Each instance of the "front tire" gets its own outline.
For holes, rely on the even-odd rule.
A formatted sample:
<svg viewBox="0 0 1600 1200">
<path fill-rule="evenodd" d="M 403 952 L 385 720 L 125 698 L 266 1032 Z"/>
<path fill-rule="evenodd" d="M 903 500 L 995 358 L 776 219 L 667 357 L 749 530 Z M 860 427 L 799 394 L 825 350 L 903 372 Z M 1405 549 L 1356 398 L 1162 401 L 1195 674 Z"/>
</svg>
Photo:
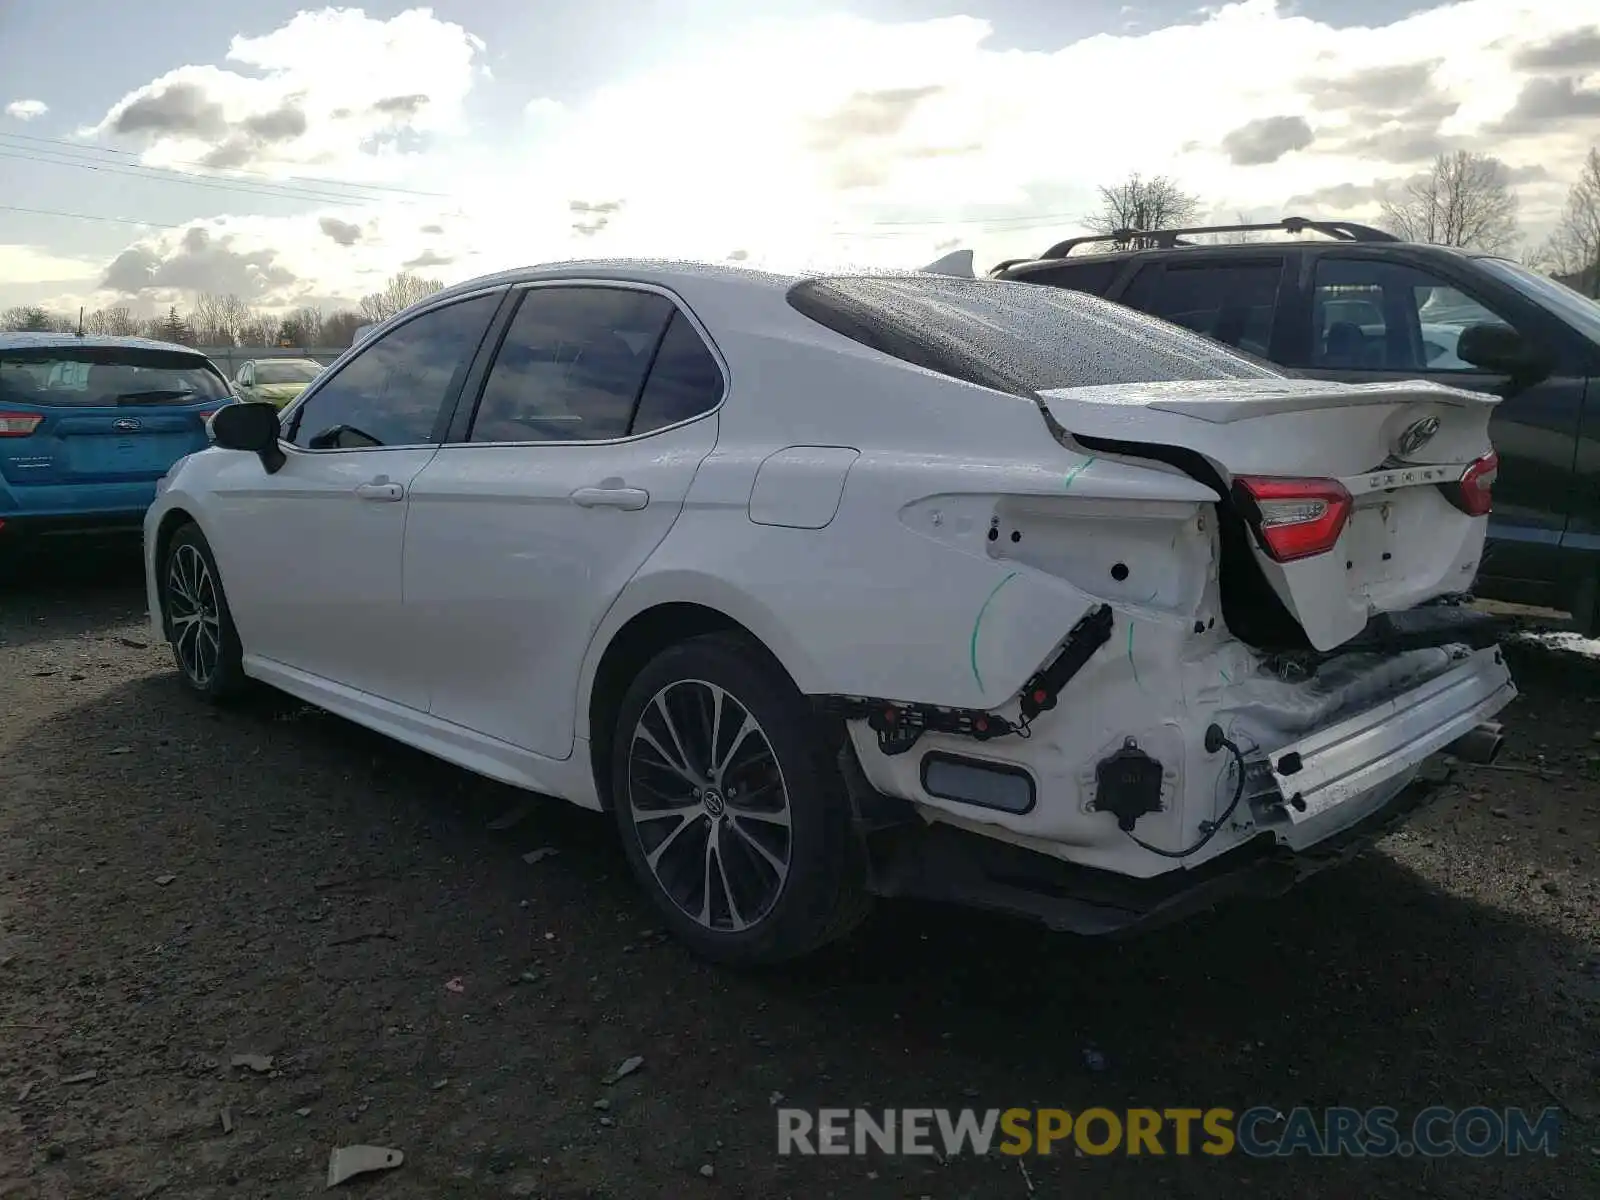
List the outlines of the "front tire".
<svg viewBox="0 0 1600 1200">
<path fill-rule="evenodd" d="M 866 900 L 843 782 L 829 754 L 821 724 L 789 678 L 756 641 L 742 634 L 717 633 L 688 640 L 662 652 L 638 674 L 620 704 L 611 755 L 613 809 L 632 869 L 676 936 L 702 957 L 724 963 L 772 963 L 802 956 L 849 932 L 866 914 Z"/>
<path fill-rule="evenodd" d="M 249 681 L 242 668 L 242 647 L 232 619 L 217 566 L 207 541 L 197 525 L 192 523 L 182 526 L 170 540 L 162 565 L 161 586 L 163 621 L 180 675 L 191 689 L 214 703 L 229 700 L 247 691 Z"/>
</svg>

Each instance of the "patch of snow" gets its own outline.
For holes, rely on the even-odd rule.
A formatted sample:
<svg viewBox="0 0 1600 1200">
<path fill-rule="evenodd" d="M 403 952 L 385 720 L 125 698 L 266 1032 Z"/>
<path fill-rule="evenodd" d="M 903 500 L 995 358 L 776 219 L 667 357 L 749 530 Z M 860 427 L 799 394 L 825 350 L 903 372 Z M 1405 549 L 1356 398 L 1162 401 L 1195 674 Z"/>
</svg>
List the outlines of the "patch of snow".
<svg viewBox="0 0 1600 1200">
<path fill-rule="evenodd" d="M 1566 632 L 1553 632 L 1538 634 L 1520 634 L 1517 640 L 1540 644 L 1549 649 L 1580 654 L 1587 657 L 1600 658 L 1600 639 L 1586 638 L 1574 633 Z"/>
</svg>

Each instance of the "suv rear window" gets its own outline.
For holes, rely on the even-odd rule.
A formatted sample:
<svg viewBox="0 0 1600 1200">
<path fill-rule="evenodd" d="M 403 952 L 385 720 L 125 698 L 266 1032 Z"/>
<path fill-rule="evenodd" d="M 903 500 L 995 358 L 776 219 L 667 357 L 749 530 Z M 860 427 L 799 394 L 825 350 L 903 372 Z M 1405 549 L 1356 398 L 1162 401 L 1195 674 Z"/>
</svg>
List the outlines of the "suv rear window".
<svg viewBox="0 0 1600 1200">
<path fill-rule="evenodd" d="M 1046 389 L 1162 381 L 1273 378 L 1283 374 L 1233 353 L 1210 340 L 1116 304 L 1071 290 L 994 280 L 969 280 L 931 275 L 926 277 L 819 277 L 801 281 L 788 289 L 787 300 L 797 311 L 840 334 L 903 361 L 980 386 L 1029 396 Z"/>
<path fill-rule="evenodd" d="M 180 352 L 132 347 L 36 347 L 0 350 L 0 404 L 22 404 L 52 407 L 108 407 L 142 405 L 184 405 L 221 399 L 229 395 L 228 384 L 205 357 Z"/>
</svg>

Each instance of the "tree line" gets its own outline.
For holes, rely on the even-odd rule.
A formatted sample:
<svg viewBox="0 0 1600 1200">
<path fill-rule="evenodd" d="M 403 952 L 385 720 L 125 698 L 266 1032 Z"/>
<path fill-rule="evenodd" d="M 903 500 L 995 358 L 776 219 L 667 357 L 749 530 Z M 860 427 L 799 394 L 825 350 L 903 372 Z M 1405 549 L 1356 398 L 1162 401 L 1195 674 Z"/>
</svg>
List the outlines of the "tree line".
<svg viewBox="0 0 1600 1200">
<path fill-rule="evenodd" d="M 73 315 L 52 312 L 40 306 L 16 306 L 0 311 L 0 331 L 77 333 L 80 327 L 85 335 L 140 336 L 183 345 L 213 347 L 348 347 L 361 326 L 382 321 L 442 288 L 442 282 L 403 271 L 391 277 L 383 289 L 364 296 L 356 309 L 340 309 L 327 314 L 317 307 L 299 307 L 284 313 L 254 309 L 237 296 L 200 293 L 186 311 L 173 304 L 161 315 L 140 318 L 128 306 L 111 306 Z"/>
<path fill-rule="evenodd" d="M 1520 206 L 1508 166 L 1492 155 L 1463 151 L 1440 154 L 1427 171 L 1381 197 L 1379 226 L 1406 240 L 1465 248 L 1503 255 L 1518 254 L 1526 265 L 1552 275 L 1590 297 L 1600 297 L 1600 147 L 1592 147 L 1569 189 L 1567 201 L 1553 230 L 1544 241 L 1528 246 L 1519 222 Z M 1154 243 L 1139 234 L 1189 227 L 1198 222 L 1203 200 L 1166 176 L 1146 178 L 1136 173 L 1117 185 L 1100 187 L 1100 208 L 1084 220 L 1094 232 L 1110 236 L 1119 248 L 1142 248 Z M 1257 236 L 1248 232 L 1197 235 L 1194 240 L 1209 243 L 1248 242 Z M 1237 224 L 1250 224 L 1241 213 Z"/>
</svg>

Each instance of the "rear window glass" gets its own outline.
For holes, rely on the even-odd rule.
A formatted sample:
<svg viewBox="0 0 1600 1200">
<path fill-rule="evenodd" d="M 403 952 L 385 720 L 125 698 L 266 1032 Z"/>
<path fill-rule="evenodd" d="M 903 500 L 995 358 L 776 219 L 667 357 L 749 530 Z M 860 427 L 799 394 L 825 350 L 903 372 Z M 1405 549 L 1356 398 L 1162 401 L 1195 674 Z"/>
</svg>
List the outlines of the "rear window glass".
<svg viewBox="0 0 1600 1200">
<path fill-rule="evenodd" d="M 68 347 L 34 347 L 0 350 L 0 404 L 25 404 L 58 407 L 107 407 L 145 405 L 181 405 L 221 399 L 229 394 L 228 385 L 205 358 L 169 351 L 132 348 Z"/>
<path fill-rule="evenodd" d="M 307 383 L 315 379 L 322 369 L 320 364 L 310 361 L 290 360 L 284 361 L 258 360 L 254 368 L 256 384 L 284 384 Z"/>
<path fill-rule="evenodd" d="M 787 294 L 791 305 L 806 316 L 854 340 L 914 365 L 985 387 L 1026 395 L 1047 389 L 1162 381 L 1273 378 L 1283 373 L 1243 357 L 1206 338 L 1116 304 L 1072 290 L 1021 283 L 934 276 L 912 277 L 818 277 L 796 283 Z"/>
</svg>

